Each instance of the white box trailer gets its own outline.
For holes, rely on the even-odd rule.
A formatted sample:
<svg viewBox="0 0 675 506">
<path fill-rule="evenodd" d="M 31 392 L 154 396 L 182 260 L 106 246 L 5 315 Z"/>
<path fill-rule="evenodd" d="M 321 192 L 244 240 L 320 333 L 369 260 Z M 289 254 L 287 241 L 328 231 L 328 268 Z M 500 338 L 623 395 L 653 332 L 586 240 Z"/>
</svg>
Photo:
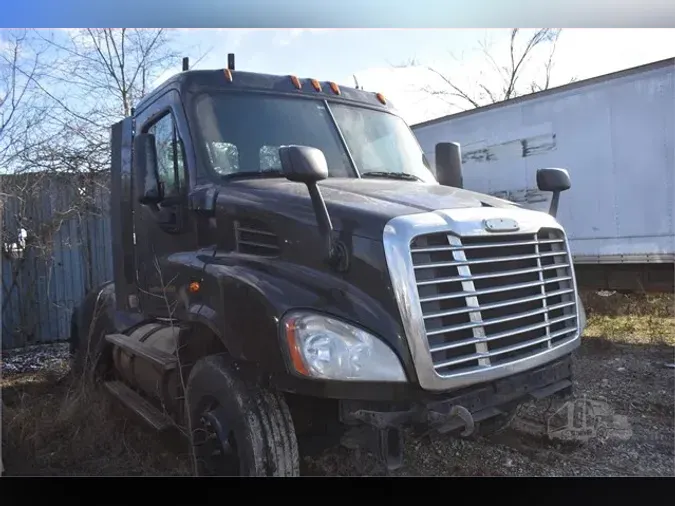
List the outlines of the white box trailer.
<svg viewBox="0 0 675 506">
<path fill-rule="evenodd" d="M 551 194 L 539 192 L 536 183 L 536 170 L 545 167 L 561 167 L 569 170 L 573 187 L 561 195 L 558 218 L 567 231 L 580 284 L 592 289 L 674 291 L 675 227 L 673 217 L 675 201 L 675 58 L 664 60 L 425 122 L 412 127 L 429 161 L 434 165 L 436 143 L 458 142 L 462 150 L 464 187 L 510 200 L 534 209 L 547 211 Z"/>
</svg>

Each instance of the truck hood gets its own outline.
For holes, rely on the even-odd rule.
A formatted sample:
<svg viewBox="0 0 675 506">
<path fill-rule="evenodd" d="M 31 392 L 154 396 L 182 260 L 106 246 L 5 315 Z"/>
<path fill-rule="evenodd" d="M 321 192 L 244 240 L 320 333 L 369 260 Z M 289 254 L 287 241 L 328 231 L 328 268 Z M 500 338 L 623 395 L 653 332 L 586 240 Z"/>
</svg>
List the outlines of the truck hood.
<svg viewBox="0 0 675 506">
<path fill-rule="evenodd" d="M 327 188 L 331 199 L 336 198 L 343 200 L 348 193 L 375 203 L 387 202 L 408 207 L 423 212 L 439 209 L 447 209 L 488 206 L 493 207 L 510 207 L 514 205 L 507 201 L 466 190 L 435 184 L 387 180 L 357 179 L 352 178 L 348 179 L 332 179 L 321 183 L 320 188 Z"/>
<path fill-rule="evenodd" d="M 382 230 L 387 221 L 397 216 L 427 212 L 435 210 L 480 207 L 515 208 L 522 207 L 505 200 L 465 190 L 434 184 L 393 180 L 342 178 L 331 178 L 318 184 L 336 230 L 347 228 L 354 234 L 381 240 Z M 273 213 L 284 215 L 295 220 L 306 221 L 306 225 L 317 226 L 308 191 L 304 184 L 275 178 L 234 181 L 220 189 L 218 201 L 223 205 L 257 205 L 275 208 Z"/>
</svg>

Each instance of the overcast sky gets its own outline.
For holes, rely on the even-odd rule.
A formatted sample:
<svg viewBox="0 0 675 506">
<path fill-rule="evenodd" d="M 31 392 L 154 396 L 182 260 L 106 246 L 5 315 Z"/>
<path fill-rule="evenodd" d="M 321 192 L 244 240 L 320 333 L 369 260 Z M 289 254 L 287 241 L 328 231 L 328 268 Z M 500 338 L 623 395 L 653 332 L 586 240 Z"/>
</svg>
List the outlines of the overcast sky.
<svg viewBox="0 0 675 506">
<path fill-rule="evenodd" d="M 356 29 L 322 30 L 303 29 L 287 30 L 204 29 L 200 30 L 181 30 L 178 37 L 179 47 L 193 60 L 208 50 L 207 56 L 199 63 L 198 68 L 221 68 L 227 65 L 227 52 L 235 52 L 237 69 L 276 74 L 291 74 L 323 80 L 333 80 L 345 85 L 354 85 L 353 75 L 357 76 L 360 85 L 368 90 L 381 92 L 391 99 L 407 121 L 413 123 L 458 111 L 447 104 L 420 91 L 425 84 L 433 84 L 433 75 L 422 69 L 397 69 L 392 66 L 414 59 L 445 72 L 467 89 L 474 89 L 478 80 L 490 83 L 491 76 L 489 64 L 480 49 L 480 43 L 488 43 L 500 65 L 508 55 L 509 30 L 503 29 L 388 29 L 378 30 Z M 552 79 L 554 85 L 565 84 L 573 78 L 583 79 L 675 56 L 675 29 L 564 29 L 559 39 Z M 177 66 L 165 74 L 160 81 L 181 69 Z M 540 68 L 538 60 L 533 60 L 532 70 Z"/>
</svg>

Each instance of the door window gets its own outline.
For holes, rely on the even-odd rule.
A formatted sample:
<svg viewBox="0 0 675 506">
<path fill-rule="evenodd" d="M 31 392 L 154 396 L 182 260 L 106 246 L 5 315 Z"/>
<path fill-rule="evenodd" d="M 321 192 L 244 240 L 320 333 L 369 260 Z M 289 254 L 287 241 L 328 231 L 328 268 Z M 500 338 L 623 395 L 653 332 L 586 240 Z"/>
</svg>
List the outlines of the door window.
<svg viewBox="0 0 675 506">
<path fill-rule="evenodd" d="M 184 155 L 182 143 L 179 138 L 175 122 L 172 115 L 168 113 L 157 121 L 148 129 L 148 133 L 153 134 L 155 138 L 159 179 L 163 187 L 163 193 L 164 197 L 170 197 L 179 195 L 181 189 L 185 184 L 185 172 Z"/>
</svg>

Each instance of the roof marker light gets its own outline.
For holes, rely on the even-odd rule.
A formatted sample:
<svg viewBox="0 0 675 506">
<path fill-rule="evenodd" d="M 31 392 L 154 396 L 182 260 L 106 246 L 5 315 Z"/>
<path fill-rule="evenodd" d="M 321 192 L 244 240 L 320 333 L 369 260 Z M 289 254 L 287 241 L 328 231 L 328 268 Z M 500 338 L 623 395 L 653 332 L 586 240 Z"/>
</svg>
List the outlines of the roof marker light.
<svg viewBox="0 0 675 506">
<path fill-rule="evenodd" d="M 290 76 L 290 78 L 293 84 L 297 89 L 301 89 L 301 84 L 299 80 L 296 76 Z"/>
<path fill-rule="evenodd" d="M 377 93 L 376 96 L 379 101 L 383 104 L 386 104 L 386 100 L 384 96 L 380 93 Z"/>
<path fill-rule="evenodd" d="M 233 78 L 232 73 L 230 69 L 224 69 L 224 74 L 228 82 L 232 82 Z"/>
<path fill-rule="evenodd" d="M 317 91 L 321 91 L 321 86 L 319 82 L 315 79 L 311 79 L 311 83 L 315 90 Z"/>
<path fill-rule="evenodd" d="M 341 93 L 339 88 L 337 84 L 333 82 L 329 82 L 331 90 L 335 93 L 335 94 L 340 95 Z"/>
</svg>

